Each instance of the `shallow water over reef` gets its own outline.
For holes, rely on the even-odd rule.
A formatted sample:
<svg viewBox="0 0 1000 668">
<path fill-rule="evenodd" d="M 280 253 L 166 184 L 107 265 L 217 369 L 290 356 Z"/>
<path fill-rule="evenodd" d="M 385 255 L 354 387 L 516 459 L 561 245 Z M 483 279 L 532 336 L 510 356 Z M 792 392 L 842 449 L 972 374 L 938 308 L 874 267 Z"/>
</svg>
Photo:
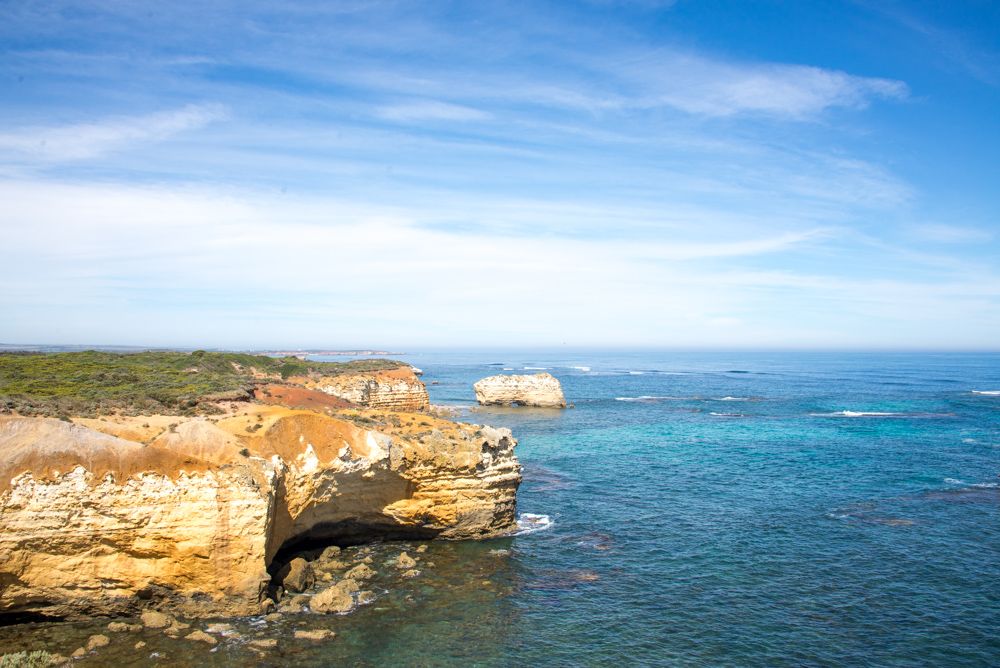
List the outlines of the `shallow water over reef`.
<svg viewBox="0 0 1000 668">
<path fill-rule="evenodd" d="M 80 665 L 520 666 L 697 665 L 707 666 L 896 665 L 1000 666 L 1000 356 L 1000 355 L 557 353 L 492 352 L 415 354 L 404 358 L 424 370 L 432 402 L 461 406 L 461 419 L 513 428 L 526 474 L 519 497 L 520 512 L 548 516 L 551 527 L 515 537 L 475 543 L 429 543 L 426 553 L 415 553 L 415 542 L 352 547 L 373 557 L 375 601 L 346 616 L 287 614 L 277 621 L 231 620 L 235 632 L 214 647 L 149 630 L 115 635 L 104 630 L 108 620 L 83 624 L 29 624 L 0 628 L 0 651 L 42 648 L 68 655 L 93 633 L 104 632 L 112 643 L 79 661 Z M 473 408 L 472 382 L 506 368 L 529 374 L 543 367 L 562 381 L 571 410 L 492 410 Z M 387 563 L 404 549 L 418 558 L 419 577 L 405 578 Z M 330 628 L 337 637 L 321 642 L 293 638 L 295 629 Z M 258 653 L 250 640 L 276 638 L 278 646 Z"/>
</svg>

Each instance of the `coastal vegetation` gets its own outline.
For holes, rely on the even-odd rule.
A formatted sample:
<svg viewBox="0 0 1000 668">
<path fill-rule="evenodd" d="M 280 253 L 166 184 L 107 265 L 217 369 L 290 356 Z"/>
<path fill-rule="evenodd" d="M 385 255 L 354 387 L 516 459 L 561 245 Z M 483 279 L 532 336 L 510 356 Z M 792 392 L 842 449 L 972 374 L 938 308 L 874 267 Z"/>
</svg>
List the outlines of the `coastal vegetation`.
<svg viewBox="0 0 1000 668">
<path fill-rule="evenodd" d="M 199 352 L 166 352 L 117 353 L 97 351 L 61 353 L 0 353 L 0 413 L 15 413 L 28 416 L 90 416 L 118 413 L 136 415 L 170 411 L 190 414 L 212 411 L 210 401 L 248 398 L 257 384 L 286 380 L 295 376 L 328 377 L 393 369 L 403 366 L 400 362 L 383 359 L 358 360 L 345 362 L 314 362 L 291 357 L 279 358 L 245 353 Z"/>
</svg>

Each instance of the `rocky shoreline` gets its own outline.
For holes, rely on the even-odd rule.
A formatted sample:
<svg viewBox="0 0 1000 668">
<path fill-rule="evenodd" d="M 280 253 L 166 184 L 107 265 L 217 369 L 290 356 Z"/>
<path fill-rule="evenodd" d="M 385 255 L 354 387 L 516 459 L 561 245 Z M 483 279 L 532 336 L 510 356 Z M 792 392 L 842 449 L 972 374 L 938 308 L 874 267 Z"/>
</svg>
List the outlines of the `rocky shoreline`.
<svg viewBox="0 0 1000 668">
<path fill-rule="evenodd" d="M 232 401 L 223 396 L 206 415 L 113 415 L 65 419 L 0 415 L 0 597 L 0 617 L 7 622 L 115 617 L 106 634 L 96 633 L 69 654 L 88 657 L 122 634 L 159 629 L 170 638 L 212 645 L 228 635 L 227 622 L 203 623 L 199 619 L 257 619 L 269 624 L 286 615 L 343 615 L 380 597 L 388 579 L 403 581 L 421 576 L 424 542 L 406 549 L 382 541 L 502 537 L 516 526 L 515 503 L 521 472 L 509 430 L 451 422 L 428 413 L 426 390 L 409 367 L 336 377 L 334 384 L 318 377 L 294 378 L 254 391 L 259 400 Z M 299 629 L 298 640 L 329 638 L 323 629 Z"/>
</svg>

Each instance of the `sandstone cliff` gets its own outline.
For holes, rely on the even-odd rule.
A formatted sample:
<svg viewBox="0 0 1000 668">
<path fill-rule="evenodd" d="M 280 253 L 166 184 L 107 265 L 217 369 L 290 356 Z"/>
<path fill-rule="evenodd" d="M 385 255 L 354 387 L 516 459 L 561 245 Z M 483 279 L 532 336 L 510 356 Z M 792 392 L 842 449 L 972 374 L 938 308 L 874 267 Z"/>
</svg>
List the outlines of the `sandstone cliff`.
<svg viewBox="0 0 1000 668">
<path fill-rule="evenodd" d="M 409 411 L 423 410 L 429 407 L 428 393 L 425 386 L 417 377 L 412 367 L 402 365 L 401 368 L 327 377 L 296 377 L 289 380 L 294 383 L 310 389 L 315 389 L 346 400 L 360 406 L 386 410 Z"/>
<path fill-rule="evenodd" d="M 193 615 L 256 614 L 279 558 L 303 547 L 376 538 L 479 538 L 501 534 L 515 526 L 515 497 L 521 470 L 513 451 L 515 442 L 508 430 L 458 424 L 421 414 L 344 410 L 335 417 L 276 406 L 244 405 L 236 412 L 213 418 L 120 417 L 69 422 L 46 418 L 0 417 L 0 613 L 37 613 L 69 618 L 93 614 L 133 613 L 147 606 Z"/>
<path fill-rule="evenodd" d="M 478 403 L 482 405 L 496 405 L 565 408 L 566 404 L 560 382 L 548 372 L 531 375 L 497 375 L 482 379 L 473 385 Z"/>
</svg>

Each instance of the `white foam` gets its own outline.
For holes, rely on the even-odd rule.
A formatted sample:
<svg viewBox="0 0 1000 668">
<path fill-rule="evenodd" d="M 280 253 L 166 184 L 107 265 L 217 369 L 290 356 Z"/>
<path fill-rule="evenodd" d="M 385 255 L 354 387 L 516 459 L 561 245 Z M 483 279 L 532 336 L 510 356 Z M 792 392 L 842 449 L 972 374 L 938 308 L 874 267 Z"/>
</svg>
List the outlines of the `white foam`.
<svg viewBox="0 0 1000 668">
<path fill-rule="evenodd" d="M 996 489 L 1000 488 L 1000 482 L 974 483 L 968 483 L 959 479 L 949 478 L 945 478 L 944 481 L 946 484 L 965 487 L 967 488 L 988 489 Z"/>
<path fill-rule="evenodd" d="M 851 418 L 872 417 L 878 418 L 883 417 L 905 417 L 908 415 L 903 413 L 868 411 L 854 411 L 845 410 L 829 413 L 811 413 L 810 416 L 817 417 L 847 417 Z"/>
<path fill-rule="evenodd" d="M 503 369 L 501 370 L 507 371 L 511 371 L 514 369 L 511 367 L 503 367 Z"/>
<path fill-rule="evenodd" d="M 1000 390 L 993 390 L 981 391 L 973 390 L 972 393 L 974 394 L 986 396 L 1000 396 Z"/>
<path fill-rule="evenodd" d="M 710 412 L 710 416 L 723 417 L 745 417 L 745 414 L 735 413 L 730 413 Z"/>
<path fill-rule="evenodd" d="M 578 370 L 584 372 L 589 372 L 591 371 L 591 367 L 585 366 L 572 366 L 568 368 L 570 368 Z"/>
<path fill-rule="evenodd" d="M 655 401 L 678 400 L 684 400 L 688 399 L 684 397 L 664 396 L 654 396 L 642 395 L 644 396 L 632 397 L 616 397 L 615 401 L 632 402 L 650 402 Z"/>
<path fill-rule="evenodd" d="M 744 397 L 738 397 L 726 396 L 715 400 L 720 401 L 748 401 L 751 399 Z"/>
<path fill-rule="evenodd" d="M 551 518 L 547 515 L 528 513 L 519 513 L 517 520 L 517 530 L 512 533 L 513 536 L 521 536 L 545 530 L 551 528 L 553 525 Z"/>
<path fill-rule="evenodd" d="M 525 366 L 524 365 L 523 370 L 547 370 L 550 368 L 548 367 L 541 367 L 529 366 Z"/>
<path fill-rule="evenodd" d="M 629 371 L 628 374 L 631 375 L 643 375 L 646 373 L 643 371 Z"/>
</svg>

